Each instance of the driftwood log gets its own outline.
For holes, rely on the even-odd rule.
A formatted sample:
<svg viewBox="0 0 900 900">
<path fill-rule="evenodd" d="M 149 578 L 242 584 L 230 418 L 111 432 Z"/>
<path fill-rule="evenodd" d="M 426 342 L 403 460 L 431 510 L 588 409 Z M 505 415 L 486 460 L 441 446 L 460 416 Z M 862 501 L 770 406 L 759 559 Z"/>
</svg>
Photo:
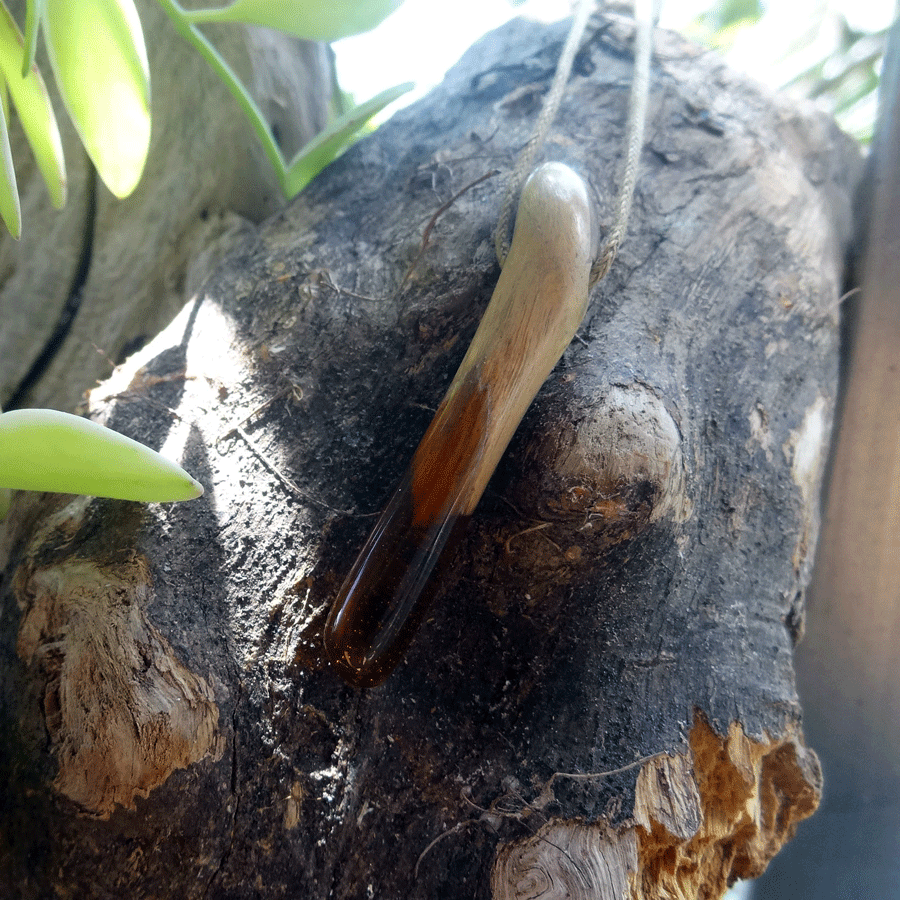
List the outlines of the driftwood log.
<svg viewBox="0 0 900 900">
<path fill-rule="evenodd" d="M 817 499 L 836 392 L 839 301 L 858 151 L 826 117 L 774 98 L 674 34 L 657 35 L 648 130 L 631 231 L 614 269 L 595 291 L 584 325 L 527 415 L 476 513 L 431 614 L 400 667 L 382 687 L 367 691 L 346 687 L 325 663 L 319 637 L 329 605 L 465 351 L 499 274 L 490 239 L 503 183 L 498 175 L 459 192 L 495 168 L 506 172 L 530 130 L 560 49 L 564 28 L 515 22 L 476 44 L 437 90 L 348 153 L 229 257 L 166 330 L 89 396 L 89 415 L 179 458 L 208 488 L 199 502 L 164 507 L 66 497 L 16 497 L 2 545 L 2 766 L 8 774 L 1 878 L 17 896 L 296 898 L 719 897 L 734 879 L 757 875 L 819 801 L 821 770 L 803 738 L 792 664 L 818 527 Z M 597 20 L 577 63 L 544 157 L 568 162 L 589 180 L 602 221 L 610 221 L 631 70 L 632 22 L 613 15 Z"/>
</svg>

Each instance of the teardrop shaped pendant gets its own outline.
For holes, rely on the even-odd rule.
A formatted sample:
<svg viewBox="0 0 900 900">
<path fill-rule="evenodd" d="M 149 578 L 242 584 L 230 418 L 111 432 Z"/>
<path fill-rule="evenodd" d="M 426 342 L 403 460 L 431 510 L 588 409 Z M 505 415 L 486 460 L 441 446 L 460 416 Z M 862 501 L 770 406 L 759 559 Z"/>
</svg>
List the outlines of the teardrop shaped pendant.
<svg viewBox="0 0 900 900">
<path fill-rule="evenodd" d="M 330 611 L 323 635 L 327 656 L 340 675 L 353 686 L 368 687 L 382 683 L 401 660 L 439 587 L 435 574 L 451 557 L 468 521 L 522 417 L 579 327 L 587 307 L 593 240 L 591 210 L 586 184 L 572 169 L 560 163 L 545 163 L 532 173 L 522 190 L 511 247 L 491 299 L 468 350 L 406 472 L 356 560 Z"/>
</svg>

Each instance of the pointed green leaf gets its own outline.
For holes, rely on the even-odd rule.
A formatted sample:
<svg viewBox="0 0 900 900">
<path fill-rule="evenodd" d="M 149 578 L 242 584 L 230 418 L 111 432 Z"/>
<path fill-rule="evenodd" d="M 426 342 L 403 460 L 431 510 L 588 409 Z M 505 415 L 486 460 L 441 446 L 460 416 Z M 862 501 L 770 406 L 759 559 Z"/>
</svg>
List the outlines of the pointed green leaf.
<svg viewBox="0 0 900 900">
<path fill-rule="evenodd" d="M 21 73 L 23 78 L 27 76 L 28 72 L 34 64 L 40 20 L 42 15 L 46 0 L 27 0 L 25 35 L 23 61 Z"/>
<path fill-rule="evenodd" d="M 285 191 L 289 198 L 295 196 L 320 171 L 331 162 L 368 120 L 388 105 L 413 88 L 413 83 L 405 83 L 385 90 L 365 103 L 355 107 L 333 121 L 329 126 L 303 147 L 289 165 L 286 178 Z"/>
<path fill-rule="evenodd" d="M 6 113 L 7 106 L 5 102 L 0 105 L 0 214 L 10 233 L 17 240 L 21 234 L 21 210 L 16 178 L 9 141 Z M 5 97 L 6 91 L 0 76 L 0 89 Z"/>
<path fill-rule="evenodd" d="M 60 136 L 51 102 L 42 78 L 36 66 L 32 66 L 24 78 L 21 72 L 22 59 L 25 52 L 22 34 L 4 5 L 0 4 L 0 67 L 40 171 L 46 183 L 53 204 L 58 208 L 64 206 L 66 193 L 65 167 Z"/>
<path fill-rule="evenodd" d="M 203 487 L 180 467 L 144 445 L 87 419 L 54 410 L 32 409 L 0 413 L 0 488 L 82 494 L 146 502 L 159 502 L 193 499 L 203 494 Z"/>
<path fill-rule="evenodd" d="M 301 38 L 325 41 L 332 41 L 372 29 L 397 8 L 403 0 L 293 0 L 236 0 L 231 5 L 221 8 L 186 11 L 187 18 L 197 24 L 207 22 L 226 22 L 258 25 L 274 28 Z"/>
<path fill-rule="evenodd" d="M 43 24 L 48 53 L 63 100 L 85 147 L 104 183 L 118 198 L 129 196 L 139 181 L 149 148 L 150 132 L 150 93 L 149 70 L 141 26 L 132 0 L 46 0 Z"/>
</svg>

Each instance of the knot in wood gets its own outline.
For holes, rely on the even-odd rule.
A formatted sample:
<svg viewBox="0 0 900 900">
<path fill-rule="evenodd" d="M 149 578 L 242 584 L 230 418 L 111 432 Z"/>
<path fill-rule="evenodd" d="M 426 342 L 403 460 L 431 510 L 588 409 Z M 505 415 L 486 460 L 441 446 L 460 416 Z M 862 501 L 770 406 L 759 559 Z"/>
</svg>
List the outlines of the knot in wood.
<svg viewBox="0 0 900 900">
<path fill-rule="evenodd" d="M 523 497 L 517 501 L 543 518 L 570 522 L 589 535 L 603 535 L 614 543 L 631 537 L 651 524 L 663 519 L 682 523 L 690 517 L 692 506 L 687 490 L 680 430 L 661 398 L 644 384 L 614 384 L 595 393 L 584 405 L 584 409 L 556 427 L 547 428 L 529 450 L 526 468 L 533 477 L 523 479 Z"/>
</svg>

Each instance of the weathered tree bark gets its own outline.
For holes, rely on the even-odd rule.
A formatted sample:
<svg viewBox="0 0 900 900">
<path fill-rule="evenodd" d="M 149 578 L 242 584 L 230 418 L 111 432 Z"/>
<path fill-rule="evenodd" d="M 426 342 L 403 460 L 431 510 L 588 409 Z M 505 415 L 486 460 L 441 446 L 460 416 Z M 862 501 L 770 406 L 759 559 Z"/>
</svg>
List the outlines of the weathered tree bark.
<svg viewBox="0 0 900 900">
<path fill-rule="evenodd" d="M 14 115 L 12 138 L 23 209 L 23 237 L 18 243 L 5 234 L 0 243 L 0 406 L 49 406 L 69 410 L 81 400 L 82 392 L 110 374 L 114 364 L 168 324 L 223 250 L 244 229 L 275 211 L 284 202 L 271 168 L 247 122 L 226 90 L 199 54 L 178 36 L 157 3 L 139 0 L 138 7 L 147 41 L 152 83 L 152 142 L 142 180 L 135 192 L 123 202 L 114 198 L 99 180 L 54 90 L 49 63 L 40 61 L 54 99 L 65 152 L 69 199 L 63 211 L 53 209 L 29 147 Z M 290 39 L 271 31 L 230 27 L 209 30 L 216 45 L 247 85 L 279 135 L 288 157 L 325 126 L 333 88 L 332 62 L 324 45 Z"/>
<path fill-rule="evenodd" d="M 838 304 L 858 151 L 826 118 L 775 99 L 672 34 L 657 37 L 648 134 L 631 233 L 616 266 L 595 293 L 583 328 L 528 413 L 477 513 L 430 617 L 398 671 L 378 690 L 345 687 L 324 662 L 319 636 L 329 604 L 461 358 L 498 275 L 490 239 L 503 183 L 491 177 L 459 196 L 440 217 L 421 256 L 423 230 L 441 203 L 493 168 L 507 170 L 531 127 L 564 31 L 518 22 L 492 34 L 469 52 L 442 87 L 347 154 L 225 262 L 168 329 L 90 396 L 92 416 L 178 456 L 208 488 L 202 501 L 169 507 L 67 498 L 18 498 L 3 546 L 3 765 L 9 775 L 2 877 L 20 895 L 242 897 L 718 897 L 734 878 L 755 876 L 819 801 L 820 771 L 801 731 L 792 664 L 818 526 L 817 496 L 835 399 Z M 609 219 L 630 77 L 632 24 L 614 15 L 599 22 L 580 56 L 545 156 L 567 162 L 588 177 L 604 221 Z"/>
</svg>

